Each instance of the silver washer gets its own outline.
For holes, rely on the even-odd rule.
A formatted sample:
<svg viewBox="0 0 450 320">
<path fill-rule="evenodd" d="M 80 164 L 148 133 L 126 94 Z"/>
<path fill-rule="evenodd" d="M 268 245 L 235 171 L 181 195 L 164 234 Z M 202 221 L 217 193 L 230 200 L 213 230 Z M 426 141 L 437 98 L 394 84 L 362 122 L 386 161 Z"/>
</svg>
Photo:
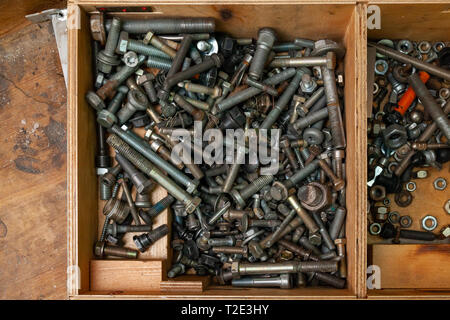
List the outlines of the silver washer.
<svg viewBox="0 0 450 320">
<path fill-rule="evenodd" d="M 437 220 L 434 216 L 428 215 L 422 219 L 422 228 L 428 231 L 432 231 L 436 228 L 438 224 Z M 427 224 L 428 221 L 431 221 L 431 225 L 429 227 Z"/>
<path fill-rule="evenodd" d="M 369 231 L 371 235 L 379 235 L 381 233 L 381 229 L 382 229 L 380 224 L 378 223 L 372 223 L 369 228 Z"/>
<path fill-rule="evenodd" d="M 436 179 L 435 178 L 433 185 L 434 183 L 434 188 L 437 190 L 441 190 L 439 191 L 445 190 L 446 186 L 447 186 L 447 182 L 444 178 L 440 177 Z"/>
</svg>

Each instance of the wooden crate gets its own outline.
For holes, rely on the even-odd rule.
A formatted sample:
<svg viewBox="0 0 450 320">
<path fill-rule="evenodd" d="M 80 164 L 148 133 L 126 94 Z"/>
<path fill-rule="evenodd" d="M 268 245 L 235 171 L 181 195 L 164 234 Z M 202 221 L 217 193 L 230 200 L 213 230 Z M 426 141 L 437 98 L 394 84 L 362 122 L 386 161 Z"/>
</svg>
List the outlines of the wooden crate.
<svg viewBox="0 0 450 320">
<path fill-rule="evenodd" d="M 73 299 L 119 298 L 124 299 L 221 299 L 238 298 L 261 299 L 347 299 L 366 298 L 367 232 L 367 218 L 365 214 L 367 205 L 366 126 L 367 104 L 366 65 L 366 41 L 367 35 L 366 20 L 367 4 L 354 1 L 194 1 L 107 1 L 69 0 L 69 80 L 69 99 L 68 126 L 69 130 L 68 201 L 69 218 L 68 229 L 68 263 L 71 273 L 68 284 L 68 296 Z M 346 289 L 312 288 L 300 288 L 288 290 L 255 288 L 247 289 L 211 285 L 208 278 L 187 275 L 168 281 L 166 271 L 170 264 L 169 236 L 164 238 L 139 261 L 98 260 L 93 257 L 93 245 L 98 236 L 103 217 L 97 191 L 97 179 L 94 169 L 95 141 L 95 115 L 84 99 L 85 92 L 92 88 L 91 44 L 89 26 L 89 13 L 101 7 L 121 6 L 125 3 L 129 6 L 144 6 L 152 9 L 151 13 L 116 13 L 122 17 L 159 17 L 164 16 L 215 17 L 217 31 L 225 31 L 235 36 L 254 37 L 260 27 L 267 26 L 275 28 L 282 41 L 299 37 L 318 39 L 328 38 L 342 42 L 347 50 L 344 63 L 345 71 L 345 119 L 347 139 L 347 219 L 346 224 L 348 276 Z M 368 292 L 370 298 L 401 297 L 436 297 L 433 291 L 420 292 L 402 291 L 388 292 L 381 290 L 377 293 Z M 158 217 L 157 224 L 170 222 L 170 215 L 166 211 Z M 161 189 L 153 194 L 154 199 L 162 197 L 166 192 Z M 436 295 L 448 297 L 449 291 Z M 442 33 L 449 29 L 443 28 Z"/>
<path fill-rule="evenodd" d="M 368 242 L 367 265 L 378 265 L 381 269 L 381 290 L 367 290 L 367 297 L 378 299 L 448 299 L 450 295 L 450 247 L 449 243 L 429 244 L 419 244 L 402 240 L 402 244 L 395 245 L 369 235 Z M 381 30 L 368 30 L 368 39 L 408 39 L 416 41 L 424 40 L 433 41 L 450 41 L 450 1 L 437 1 L 433 3 L 422 1 L 412 3 L 411 1 L 375 1 L 368 2 L 379 6 L 381 15 Z M 431 214 L 437 217 L 440 227 L 450 223 L 450 216 L 444 212 L 443 206 L 449 195 L 448 188 L 444 191 L 436 191 L 433 186 L 434 179 L 438 177 L 444 177 L 450 182 L 450 164 L 446 163 L 440 171 L 428 167 L 429 177 L 423 180 L 414 180 L 417 184 L 417 189 L 413 194 L 414 199 L 411 205 L 405 208 L 399 208 L 391 198 L 391 211 L 398 211 L 403 215 L 409 214 L 413 219 L 412 229 L 421 230 L 420 221 L 426 214 Z"/>
</svg>

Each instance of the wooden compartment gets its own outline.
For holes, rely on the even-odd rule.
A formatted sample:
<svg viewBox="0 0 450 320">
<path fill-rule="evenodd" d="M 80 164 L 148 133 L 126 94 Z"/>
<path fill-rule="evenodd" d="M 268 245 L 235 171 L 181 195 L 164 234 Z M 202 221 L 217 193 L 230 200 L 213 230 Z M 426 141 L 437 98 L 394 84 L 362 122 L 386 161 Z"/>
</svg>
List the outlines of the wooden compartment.
<svg viewBox="0 0 450 320">
<path fill-rule="evenodd" d="M 287 299 L 351 299 L 365 296 L 365 238 L 360 237 L 364 230 L 365 197 L 357 197 L 360 190 L 365 190 L 364 180 L 357 177 L 365 177 L 365 111 L 360 107 L 365 105 L 365 49 L 365 7 L 355 1 L 327 1 L 323 3 L 304 1 L 267 2 L 263 1 L 229 2 L 222 4 L 218 2 L 171 1 L 171 5 L 163 1 L 95 1 L 75 0 L 69 2 L 69 98 L 68 125 L 69 129 L 68 202 L 69 213 L 68 258 L 69 271 L 68 292 L 69 298 L 83 299 L 110 298 L 184 299 L 203 298 L 225 299 L 230 298 Z M 96 260 L 93 256 L 93 245 L 99 234 L 101 204 L 98 199 L 97 188 L 97 179 L 94 168 L 95 140 L 95 114 L 85 101 L 85 93 L 92 88 L 91 41 L 89 26 L 89 13 L 101 7 L 120 6 L 129 5 L 151 8 L 151 13 L 114 13 L 123 17 L 159 17 L 164 16 L 215 17 L 217 30 L 228 32 L 234 36 L 255 37 L 260 27 L 269 26 L 275 28 L 281 40 L 289 40 L 298 37 L 317 39 L 329 38 L 343 43 L 347 49 L 344 63 L 345 71 L 345 117 L 347 140 L 347 216 L 346 227 L 348 276 L 346 289 L 310 288 L 285 290 L 277 289 L 243 289 L 209 285 L 208 279 L 194 276 L 184 276 L 169 281 L 166 277 L 166 270 L 170 265 L 169 237 L 165 237 L 145 256 L 145 260 L 130 261 L 116 260 Z M 166 212 L 159 217 L 158 224 L 169 221 L 170 215 Z M 160 189 L 152 197 L 161 197 L 165 191 Z"/>
<path fill-rule="evenodd" d="M 367 290 L 367 297 L 378 299 L 420 299 L 431 298 L 446 299 L 450 298 L 450 272 L 448 268 L 450 261 L 450 242 L 418 244 L 418 242 L 402 240 L 402 244 L 390 244 L 378 237 L 371 236 L 367 231 L 367 224 L 364 230 L 367 235 L 367 265 L 378 265 L 381 270 L 381 290 Z M 450 1 L 436 1 L 432 3 L 411 3 L 411 1 L 369 1 L 369 5 L 374 4 L 379 6 L 381 17 L 381 30 L 368 30 L 368 39 L 408 39 L 416 41 L 424 40 L 433 41 L 450 41 Z M 445 191 L 436 191 L 433 186 L 433 181 L 438 177 L 443 177 L 450 182 L 450 164 L 446 163 L 440 171 L 433 168 L 426 168 L 430 176 L 426 179 L 416 179 L 417 189 L 413 194 L 414 199 L 411 205 L 405 208 L 398 208 L 390 195 L 391 203 L 391 211 L 398 211 L 403 215 L 409 214 L 413 220 L 412 230 L 421 230 L 420 223 L 421 218 L 428 214 L 434 215 L 438 220 L 439 225 L 435 232 L 439 232 L 439 228 L 450 223 L 450 215 L 446 214 L 443 208 L 444 203 L 449 197 L 448 186 Z M 364 190 L 365 199 L 368 195 Z M 368 224 L 366 218 L 363 223 Z"/>
</svg>

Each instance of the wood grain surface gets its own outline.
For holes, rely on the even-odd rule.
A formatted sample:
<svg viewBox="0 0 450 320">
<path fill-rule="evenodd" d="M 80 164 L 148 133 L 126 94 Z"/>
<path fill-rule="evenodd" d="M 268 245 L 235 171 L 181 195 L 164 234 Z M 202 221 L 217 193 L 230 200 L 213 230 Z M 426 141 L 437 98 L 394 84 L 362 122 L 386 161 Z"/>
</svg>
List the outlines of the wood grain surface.
<svg viewBox="0 0 450 320">
<path fill-rule="evenodd" d="M 6 28 L 0 32 L 0 218 L 0 299 L 66 299 L 66 219 L 66 90 L 51 22 L 47 22 L 36 25 L 21 22 L 21 13 L 16 11 L 17 20 L 5 18 Z M 13 1 L 2 1 L 0 7 L 2 14 L 8 16 L 11 10 L 3 14 L 4 5 Z M 38 1 L 29 1 L 36 5 Z"/>
</svg>

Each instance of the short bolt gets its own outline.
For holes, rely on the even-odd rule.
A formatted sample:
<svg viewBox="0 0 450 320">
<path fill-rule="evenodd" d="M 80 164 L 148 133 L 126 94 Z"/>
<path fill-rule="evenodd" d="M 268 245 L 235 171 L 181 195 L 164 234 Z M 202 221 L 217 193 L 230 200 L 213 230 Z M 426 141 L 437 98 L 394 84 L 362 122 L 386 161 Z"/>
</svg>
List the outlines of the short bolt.
<svg viewBox="0 0 450 320">
<path fill-rule="evenodd" d="M 144 234 L 138 236 L 134 236 L 133 239 L 139 251 L 143 252 L 147 250 L 151 245 L 169 233 L 169 229 L 167 224 L 164 224 L 153 230 L 148 233 L 144 233 Z"/>
<path fill-rule="evenodd" d="M 338 191 L 342 190 L 345 186 L 345 181 L 341 178 L 337 177 L 332 170 L 328 165 L 324 159 L 319 159 L 319 165 L 320 167 L 331 180 L 334 188 L 337 192 Z"/>
<path fill-rule="evenodd" d="M 101 258 L 105 256 L 113 256 L 131 259 L 136 259 L 138 255 L 138 251 L 132 249 L 116 246 L 107 245 L 105 241 L 98 241 L 95 245 L 94 252 L 97 257 Z"/>
<path fill-rule="evenodd" d="M 112 71 L 112 67 L 119 65 L 120 59 L 114 54 L 115 50 L 119 37 L 121 26 L 121 20 L 115 17 L 112 19 L 111 26 L 110 31 L 109 31 L 104 50 L 100 51 L 97 56 L 97 66 L 100 71 L 106 74 L 108 74 Z"/>
<path fill-rule="evenodd" d="M 168 278 L 173 278 L 177 276 L 185 273 L 185 267 L 183 264 L 179 263 L 174 265 L 173 265 L 171 269 L 169 270 L 167 274 Z"/>
<path fill-rule="evenodd" d="M 274 30 L 270 28 L 263 28 L 259 30 L 256 50 L 250 66 L 248 74 L 252 78 L 256 80 L 261 79 L 263 72 L 264 66 L 268 58 L 269 54 L 276 39 L 276 35 Z"/>
<path fill-rule="evenodd" d="M 115 237 L 117 237 L 117 235 L 121 233 L 136 232 L 149 232 L 153 229 L 151 225 L 119 225 L 115 223 L 112 224 L 109 224 L 107 228 L 107 232 Z"/>
<path fill-rule="evenodd" d="M 236 203 L 242 207 L 246 206 L 245 205 L 245 201 L 252 196 L 266 185 L 267 185 L 271 182 L 272 182 L 274 177 L 271 175 L 265 175 L 267 176 L 262 176 L 258 178 L 254 181 L 245 189 L 241 191 L 234 189 L 231 191 L 231 195 Z"/>
</svg>

